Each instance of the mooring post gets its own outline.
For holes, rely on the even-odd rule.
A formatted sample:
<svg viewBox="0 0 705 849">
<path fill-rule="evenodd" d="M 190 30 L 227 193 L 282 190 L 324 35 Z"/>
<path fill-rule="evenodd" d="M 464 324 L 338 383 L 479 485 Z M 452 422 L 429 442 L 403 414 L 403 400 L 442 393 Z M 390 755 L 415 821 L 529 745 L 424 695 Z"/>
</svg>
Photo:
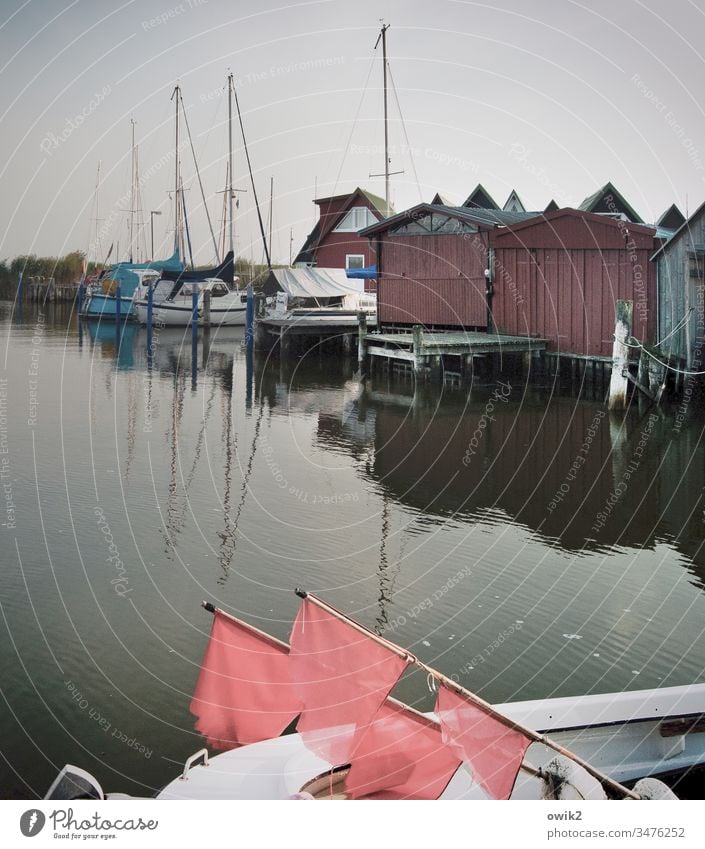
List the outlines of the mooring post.
<svg viewBox="0 0 705 849">
<path fill-rule="evenodd" d="M 192 355 L 191 361 L 192 383 L 192 389 L 195 389 L 197 385 L 197 370 L 198 362 L 197 358 L 198 352 L 198 303 L 199 297 L 196 283 L 192 295 L 191 323 L 192 341 L 191 351 Z"/>
<path fill-rule="evenodd" d="M 609 390 L 608 409 L 613 410 L 625 409 L 627 402 L 627 395 L 628 379 L 626 375 L 628 367 L 628 356 L 629 350 L 626 343 L 631 334 L 633 311 L 633 301 L 619 300 L 616 303 L 616 317 L 612 361 L 612 369 Z"/>
<path fill-rule="evenodd" d="M 192 293 L 191 320 L 192 344 L 197 344 L 198 334 L 198 296 L 197 285 L 194 283 L 194 290 Z"/>
<path fill-rule="evenodd" d="M 121 289 L 118 283 L 116 284 L 115 293 L 115 346 L 116 358 L 119 357 L 121 341 Z"/>
<path fill-rule="evenodd" d="M 245 341 L 248 346 L 252 345 L 254 340 L 254 318 L 255 314 L 254 293 L 253 287 L 251 283 L 247 284 L 246 297 L 246 328 Z"/>
<path fill-rule="evenodd" d="M 84 299 L 85 295 L 85 279 L 86 278 L 82 277 L 79 284 L 77 296 L 77 310 L 80 315 Z"/>
<path fill-rule="evenodd" d="M 205 290 L 203 297 L 203 309 L 202 324 L 205 326 L 210 326 L 211 322 L 211 304 L 212 292 L 209 290 Z"/>
<path fill-rule="evenodd" d="M 367 316 L 365 312 L 360 311 L 358 314 L 358 363 L 360 370 L 363 370 L 366 357 Z"/>
<path fill-rule="evenodd" d="M 152 356 L 153 326 L 153 298 L 154 292 L 151 280 L 148 284 L 147 301 L 147 315 L 146 319 L 147 333 L 147 360 L 148 368 L 152 369 Z"/>
<path fill-rule="evenodd" d="M 413 347 L 413 361 L 414 373 L 417 377 L 421 374 L 422 368 L 425 363 L 425 358 L 423 354 L 423 327 L 420 325 L 414 325 L 412 329 Z"/>
<path fill-rule="evenodd" d="M 17 297 L 18 305 L 20 306 L 22 305 L 23 291 L 23 273 L 20 271 L 18 275 Z"/>
</svg>

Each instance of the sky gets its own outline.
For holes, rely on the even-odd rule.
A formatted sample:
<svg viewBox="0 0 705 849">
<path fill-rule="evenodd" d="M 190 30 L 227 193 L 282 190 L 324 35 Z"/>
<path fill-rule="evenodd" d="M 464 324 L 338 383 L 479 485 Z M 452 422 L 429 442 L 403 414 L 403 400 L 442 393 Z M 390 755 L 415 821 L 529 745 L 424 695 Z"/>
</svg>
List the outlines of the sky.
<svg viewBox="0 0 705 849">
<path fill-rule="evenodd" d="M 705 199 L 705 117 L 702 102 L 704 0 L 552 0 L 477 2 L 466 0 L 315 0 L 293 3 L 274 0 L 126 0 L 2 0 L 0 24 L 0 260 L 29 252 L 47 256 L 81 250 L 102 261 L 113 243 L 112 260 L 127 258 L 131 177 L 131 133 L 134 120 L 143 226 L 138 237 L 142 255 L 151 254 L 150 220 L 154 223 L 155 257 L 169 256 L 173 247 L 174 87 L 180 85 L 213 229 L 220 235 L 228 153 L 227 74 L 234 74 L 262 216 L 269 219 L 271 186 L 273 260 L 285 264 L 298 250 L 318 217 L 313 198 L 348 192 L 357 186 L 384 195 L 384 171 L 381 46 L 374 51 L 382 17 L 388 25 L 391 170 L 404 172 L 392 177 L 391 201 L 398 212 L 438 192 L 460 205 L 479 181 L 501 206 L 514 188 L 528 209 L 543 209 L 552 198 L 561 206 L 575 206 L 610 179 L 646 222 L 654 222 L 673 202 L 692 213 Z M 239 201 L 234 223 L 236 253 L 261 262 L 263 252 L 239 127 L 234 123 L 234 183 Z M 209 265 L 216 257 L 182 118 L 180 156 L 194 261 Z"/>
</svg>

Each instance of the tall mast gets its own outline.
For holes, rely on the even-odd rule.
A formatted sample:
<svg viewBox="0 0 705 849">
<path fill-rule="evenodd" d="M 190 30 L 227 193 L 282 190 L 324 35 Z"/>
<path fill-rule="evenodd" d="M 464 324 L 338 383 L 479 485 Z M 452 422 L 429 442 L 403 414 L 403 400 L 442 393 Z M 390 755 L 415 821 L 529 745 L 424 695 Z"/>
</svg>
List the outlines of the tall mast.
<svg viewBox="0 0 705 849">
<path fill-rule="evenodd" d="M 370 174 L 370 177 L 379 177 L 384 176 L 385 182 L 385 217 L 389 217 L 391 209 L 390 202 L 390 175 L 395 174 L 404 173 L 402 171 L 390 172 L 389 140 L 388 123 L 387 61 L 386 42 L 386 32 L 389 28 L 389 24 L 383 24 L 379 35 L 375 44 L 375 51 L 381 39 L 382 43 L 383 59 L 383 93 L 384 115 L 384 174 Z"/>
<path fill-rule="evenodd" d="M 175 212 L 174 223 L 175 227 L 174 244 L 174 252 L 180 251 L 180 223 L 179 184 L 180 165 L 179 156 L 179 109 L 180 87 L 177 83 L 171 98 L 175 103 L 175 154 L 174 207 Z"/>
<path fill-rule="evenodd" d="M 135 122 L 131 117 L 131 190 L 130 213 L 130 221 L 129 230 L 130 234 L 129 261 L 133 262 L 134 240 L 134 224 L 135 202 Z"/>
<path fill-rule="evenodd" d="M 228 77 L 228 127 L 229 147 L 228 172 L 229 176 L 228 181 L 228 201 L 229 223 L 229 251 L 234 252 L 233 219 L 233 154 L 232 131 L 232 93 L 234 85 L 232 72 Z"/>
<path fill-rule="evenodd" d="M 385 181 L 385 195 L 386 217 L 390 216 L 390 182 L 389 161 L 388 118 L 387 87 L 387 64 L 386 41 L 386 32 L 389 27 L 389 24 L 383 24 L 381 31 L 383 58 L 383 87 L 384 109 L 384 145 L 385 167 L 384 171 Z"/>
<path fill-rule="evenodd" d="M 272 237 L 273 215 L 273 192 L 274 178 L 275 177 L 271 176 L 270 181 L 270 197 L 269 220 L 269 254 L 271 258 L 272 252 Z"/>
</svg>

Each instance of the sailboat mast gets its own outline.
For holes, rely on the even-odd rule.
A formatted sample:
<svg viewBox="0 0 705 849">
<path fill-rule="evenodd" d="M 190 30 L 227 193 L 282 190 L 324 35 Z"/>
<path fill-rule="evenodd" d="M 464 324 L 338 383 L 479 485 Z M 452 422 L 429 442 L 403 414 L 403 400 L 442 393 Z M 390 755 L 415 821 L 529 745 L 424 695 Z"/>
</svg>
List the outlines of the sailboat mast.
<svg viewBox="0 0 705 849">
<path fill-rule="evenodd" d="M 269 220 L 269 254 L 271 258 L 272 252 L 272 237 L 273 215 L 273 194 L 274 178 L 275 177 L 271 176 L 270 181 L 270 197 Z"/>
<path fill-rule="evenodd" d="M 179 252 L 181 246 L 180 231 L 180 222 L 179 185 L 180 164 L 179 157 L 179 108 L 180 88 L 177 84 L 172 95 L 172 99 L 175 103 L 175 156 L 174 205 L 175 214 L 174 221 L 175 228 L 174 243 L 174 251 Z"/>
<path fill-rule="evenodd" d="M 232 253 L 234 249 L 233 220 L 233 154 L 232 131 L 232 93 L 234 85 L 232 72 L 228 77 L 228 127 L 229 147 L 228 172 L 229 176 L 228 185 L 228 201 L 229 223 L 229 249 Z"/>
<path fill-rule="evenodd" d="M 131 119 L 131 190 L 130 213 L 130 236 L 129 259 L 133 263 L 134 239 L 134 224 L 135 202 L 135 124 L 134 119 Z"/>
<path fill-rule="evenodd" d="M 390 161 L 389 156 L 388 119 L 387 82 L 387 63 L 386 40 L 386 32 L 389 27 L 389 24 L 383 24 L 381 31 L 383 58 L 383 89 L 384 111 L 384 146 L 385 166 L 384 170 L 385 182 L 385 195 L 386 217 L 390 216 L 390 178 L 389 165 Z"/>
</svg>

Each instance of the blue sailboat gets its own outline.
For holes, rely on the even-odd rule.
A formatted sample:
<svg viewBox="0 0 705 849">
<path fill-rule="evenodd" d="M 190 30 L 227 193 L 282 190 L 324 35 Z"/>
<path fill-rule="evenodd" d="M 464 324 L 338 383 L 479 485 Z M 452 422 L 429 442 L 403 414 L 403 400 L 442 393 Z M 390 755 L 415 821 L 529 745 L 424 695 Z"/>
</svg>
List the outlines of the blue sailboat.
<svg viewBox="0 0 705 849">
<path fill-rule="evenodd" d="M 168 259 L 142 263 L 121 262 L 115 264 L 102 274 L 98 280 L 92 283 L 81 308 L 80 315 L 85 318 L 100 318 L 104 320 L 114 320 L 117 314 L 118 308 L 116 295 L 119 287 L 120 295 L 120 304 L 119 313 L 122 320 L 133 315 L 134 302 L 141 293 L 141 287 L 146 287 L 149 282 L 158 280 L 164 272 L 178 275 L 185 267 L 176 250 Z"/>
</svg>

